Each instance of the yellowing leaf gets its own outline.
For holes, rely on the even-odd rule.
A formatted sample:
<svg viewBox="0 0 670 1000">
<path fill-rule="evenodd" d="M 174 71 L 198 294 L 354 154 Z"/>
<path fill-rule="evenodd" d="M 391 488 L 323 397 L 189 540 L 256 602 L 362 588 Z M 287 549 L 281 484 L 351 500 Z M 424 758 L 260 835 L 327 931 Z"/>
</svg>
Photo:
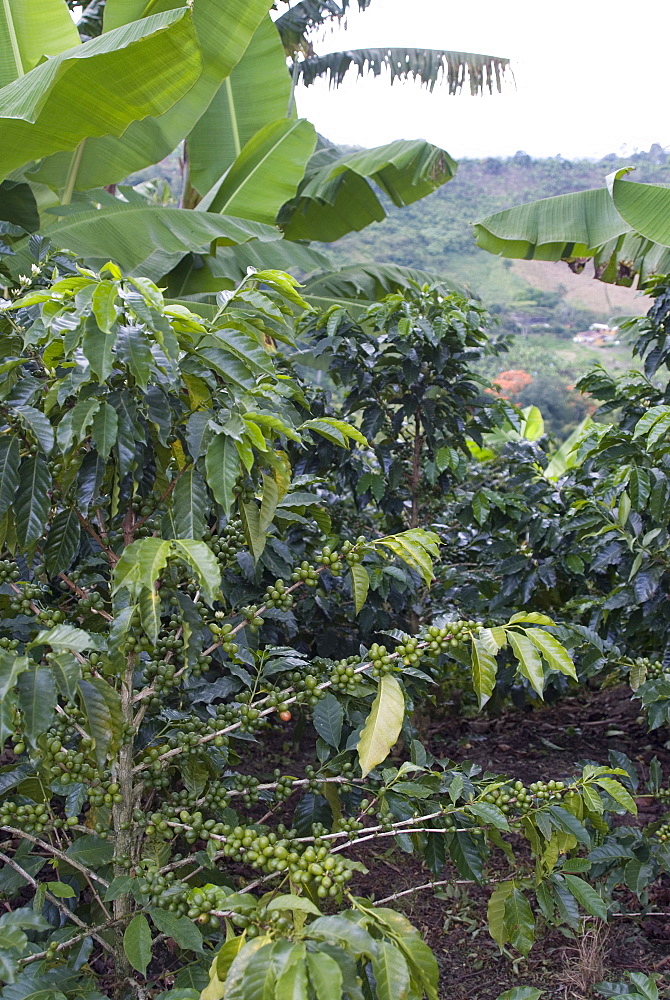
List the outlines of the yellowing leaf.
<svg viewBox="0 0 670 1000">
<path fill-rule="evenodd" d="M 378 764 L 385 760 L 400 735 L 404 714 L 404 697 L 398 681 L 391 675 L 387 674 L 380 679 L 378 692 L 363 730 L 357 748 L 363 778 Z"/>
<path fill-rule="evenodd" d="M 356 615 L 360 612 L 366 601 L 370 581 L 368 573 L 364 566 L 359 563 L 355 563 L 350 566 L 352 592 L 354 600 Z"/>
</svg>

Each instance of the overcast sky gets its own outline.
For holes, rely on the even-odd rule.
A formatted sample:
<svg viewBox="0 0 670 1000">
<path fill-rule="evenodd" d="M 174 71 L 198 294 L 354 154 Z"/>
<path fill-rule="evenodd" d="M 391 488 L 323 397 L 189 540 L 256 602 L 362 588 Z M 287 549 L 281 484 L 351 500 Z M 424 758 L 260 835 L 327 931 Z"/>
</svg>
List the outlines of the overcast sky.
<svg viewBox="0 0 670 1000">
<path fill-rule="evenodd" d="M 416 83 L 390 85 L 387 80 L 351 80 L 333 92 L 321 83 L 298 93 L 298 112 L 313 121 L 319 131 L 335 142 L 372 146 L 400 138 L 426 138 L 458 157 L 514 154 L 519 149 L 535 156 L 594 157 L 649 148 L 654 141 L 670 148 L 668 47 L 670 8 L 664 0 L 594 2 L 549 3 L 539 0 L 374 0 L 368 12 L 350 15 L 346 31 L 339 27 L 314 41 L 318 53 L 345 48 L 393 46 L 434 47 L 510 57 L 515 79 L 507 81 L 504 93 L 475 99 L 466 94 L 453 98 L 437 87 L 431 96 Z"/>
</svg>

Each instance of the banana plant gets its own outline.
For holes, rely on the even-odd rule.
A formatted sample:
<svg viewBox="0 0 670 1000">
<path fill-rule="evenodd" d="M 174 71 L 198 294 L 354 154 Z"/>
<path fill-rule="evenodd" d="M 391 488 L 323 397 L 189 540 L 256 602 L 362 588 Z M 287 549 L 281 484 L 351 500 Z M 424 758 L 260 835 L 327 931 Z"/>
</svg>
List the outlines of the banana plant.
<svg viewBox="0 0 670 1000">
<path fill-rule="evenodd" d="M 582 272 L 588 260 L 593 259 L 596 278 L 611 283 L 631 286 L 636 278 L 643 284 L 651 275 L 667 273 L 670 269 L 670 190 L 662 186 L 632 182 L 625 177 L 632 168 L 625 168 L 608 175 L 605 187 L 536 201 L 488 216 L 474 224 L 475 240 L 480 247 L 500 256 L 522 259 L 565 260 L 574 272 Z"/>
<path fill-rule="evenodd" d="M 387 198 L 399 207 L 420 199 L 455 176 L 456 164 L 445 151 L 422 140 L 394 142 L 375 149 L 345 154 L 317 138 L 313 125 L 295 114 L 292 81 L 286 61 L 288 23 L 300 15 L 308 26 L 316 24 L 318 3 L 292 9 L 273 22 L 268 13 L 271 0 L 150 0 L 110 0 L 94 9 L 83 43 L 73 25 L 66 0 L 39 0 L 41 19 L 37 32 L 25 18 L 23 0 L 5 0 L 0 31 L 11 78 L 0 90 L 0 115 L 10 140 L 0 152 L 0 199 L 12 209 L 0 208 L 0 219 L 45 233 L 55 245 L 66 246 L 95 267 L 111 258 L 131 274 L 142 274 L 177 290 L 178 296 L 206 296 L 231 286 L 250 265 L 259 268 L 295 266 L 307 273 L 324 270 L 324 256 L 305 245 L 314 240 L 328 243 L 385 217 Z M 183 143 L 184 190 L 180 209 L 151 206 L 128 187 L 115 188 L 131 173 L 161 160 Z M 26 240 L 17 242 L 11 272 L 21 275 L 27 254 Z M 321 17 L 340 16 L 347 4 L 321 3 Z"/>
<path fill-rule="evenodd" d="M 376 77 L 384 73 L 390 77 L 390 81 L 413 79 L 432 91 L 437 84 L 446 85 L 450 94 L 459 93 L 467 81 L 472 96 L 501 89 L 504 76 L 510 61 L 503 57 L 461 52 L 451 50 L 397 47 L 358 48 L 318 55 L 314 50 L 310 34 L 332 20 L 341 20 L 353 4 L 348 0 L 301 0 L 278 18 L 276 22 L 286 53 L 292 60 L 292 75 L 294 80 L 310 87 L 318 79 L 327 78 L 331 87 L 339 87 L 351 69 L 357 71 L 357 75 L 371 74 Z M 359 11 L 367 9 L 373 0 L 358 0 Z"/>
</svg>

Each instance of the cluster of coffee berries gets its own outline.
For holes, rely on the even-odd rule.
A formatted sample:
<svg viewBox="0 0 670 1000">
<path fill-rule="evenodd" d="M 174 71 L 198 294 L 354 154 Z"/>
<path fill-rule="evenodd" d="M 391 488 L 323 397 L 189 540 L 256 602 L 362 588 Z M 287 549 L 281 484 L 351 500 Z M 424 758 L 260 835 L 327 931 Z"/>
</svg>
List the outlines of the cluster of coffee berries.
<svg viewBox="0 0 670 1000">
<path fill-rule="evenodd" d="M 205 533 L 205 540 L 213 553 L 217 558 L 222 567 L 231 563 L 239 551 L 247 545 L 246 538 L 241 520 L 232 518 L 219 533 Z"/>
<path fill-rule="evenodd" d="M 670 822 L 663 822 L 657 829 L 654 834 L 655 838 L 662 843 L 667 843 L 670 839 Z"/>
<path fill-rule="evenodd" d="M 164 624 L 154 645 L 146 634 L 127 637 L 124 644 L 124 652 L 134 651 L 140 654 L 143 671 L 143 684 L 153 687 L 153 692 L 145 696 L 148 708 L 158 710 L 164 706 L 161 697 L 175 688 L 187 677 L 200 677 L 209 670 L 212 662 L 212 656 L 201 653 L 189 664 L 187 642 L 183 633 L 183 619 L 178 609 L 172 608 L 170 620 Z"/>
<path fill-rule="evenodd" d="M 233 706 L 236 711 L 239 731 L 242 733 L 247 733 L 252 734 L 258 732 L 263 726 L 267 724 L 265 719 L 261 717 L 261 710 L 243 701 L 240 705 Z"/>
<path fill-rule="evenodd" d="M 403 664 L 407 666 L 416 666 L 420 663 L 422 655 L 422 651 L 419 647 L 420 641 L 418 637 L 404 633 L 400 642 L 396 647 L 395 651 Z"/>
<path fill-rule="evenodd" d="M 23 614 L 27 615 L 31 613 L 31 604 L 40 599 L 43 592 L 41 586 L 32 584 L 21 584 L 21 595 L 15 595 L 9 604 L 9 609 L 14 615 Z"/>
<path fill-rule="evenodd" d="M 222 779 L 208 781 L 198 802 L 202 810 L 207 813 L 209 818 L 219 816 L 228 805 L 229 801 L 229 792 Z M 183 808 L 183 804 L 189 804 L 195 801 L 196 797 L 195 792 L 189 792 L 182 790 L 173 794 L 173 800 L 176 805 Z"/>
<path fill-rule="evenodd" d="M 186 901 L 186 915 L 191 919 L 195 919 L 201 925 L 207 925 L 213 930 L 219 929 L 220 919 L 215 915 L 216 911 L 228 910 L 226 906 L 227 891 L 222 887 L 210 883 L 201 887 L 189 888 L 184 897 Z M 248 922 L 244 921 L 244 926 L 248 927 Z"/>
<path fill-rule="evenodd" d="M 151 536 L 155 531 L 160 530 L 162 519 L 166 511 L 165 505 L 159 502 L 158 498 L 155 500 L 149 498 L 133 504 L 137 522 L 134 528 L 134 536 L 138 539 Z"/>
<path fill-rule="evenodd" d="M 294 790 L 294 779 L 290 776 L 282 776 L 279 769 L 274 769 L 274 782 L 273 797 L 275 801 L 280 802 L 286 801 L 290 797 Z"/>
<path fill-rule="evenodd" d="M 350 566 L 361 563 L 363 556 L 363 552 L 359 549 L 366 541 L 365 536 L 359 536 L 354 544 L 347 540 L 342 543 L 341 549 L 341 553 L 346 563 Z"/>
<path fill-rule="evenodd" d="M 255 828 L 240 826 L 224 829 L 225 842 L 222 846 L 222 853 L 233 860 L 250 864 L 252 868 L 259 869 L 265 873 L 288 872 L 293 882 L 313 885 L 318 898 L 336 897 L 340 895 L 344 886 L 352 877 L 352 873 L 344 861 L 329 853 L 327 845 L 317 837 L 312 845 L 300 852 L 298 844 L 293 843 L 295 831 L 290 831 L 280 824 L 275 832 L 262 834 Z"/>
<path fill-rule="evenodd" d="M 564 782 L 551 779 L 549 782 L 538 781 L 534 782 L 529 785 L 529 790 L 533 797 L 538 800 L 553 800 L 561 798 L 568 790 Z"/>
<path fill-rule="evenodd" d="M 515 811 L 522 813 L 528 812 L 534 806 L 533 796 L 520 779 L 510 785 L 505 785 L 490 789 L 482 797 L 483 801 L 496 805 L 504 814 L 509 814 Z"/>
<path fill-rule="evenodd" d="M 283 579 L 277 579 L 274 584 L 268 587 L 262 599 L 262 603 L 269 608 L 276 608 L 282 611 L 288 611 L 292 608 L 294 601 L 293 595 L 286 592 L 287 588 Z"/>
<path fill-rule="evenodd" d="M 232 779 L 231 790 L 240 796 L 241 800 L 245 807 L 249 807 L 259 800 L 260 794 L 258 790 L 259 780 L 256 776 L 236 773 Z"/>
<path fill-rule="evenodd" d="M 368 654 L 368 658 L 371 664 L 371 670 L 372 676 L 378 678 L 398 670 L 395 658 L 390 655 L 385 645 L 373 643 L 370 648 Z"/>
<path fill-rule="evenodd" d="M 142 768 L 142 780 L 147 787 L 159 790 L 170 788 L 171 780 L 165 762 L 160 758 L 171 748 L 164 744 L 147 746 L 141 753 L 138 763 Z"/>
<path fill-rule="evenodd" d="M 291 674 L 292 684 L 294 691 L 294 696 L 297 703 L 314 707 L 318 702 L 326 693 L 324 690 L 319 688 L 320 676 L 314 673 L 301 674 L 296 671 Z"/>
<path fill-rule="evenodd" d="M 251 605 L 240 608 L 240 614 L 246 619 L 245 626 L 247 628 L 252 632 L 256 632 L 264 625 L 264 621 L 258 613 L 259 609 L 257 605 Z"/>
<path fill-rule="evenodd" d="M 363 822 L 354 817 L 347 817 L 341 816 L 337 824 L 337 831 L 346 832 L 348 836 L 348 839 L 352 840 L 356 838 L 358 831 L 364 828 Z"/>
<path fill-rule="evenodd" d="M 315 567 L 306 561 L 302 561 L 299 567 L 294 570 L 291 574 L 291 580 L 295 582 L 301 581 L 306 585 L 310 587 L 316 586 L 318 582 L 318 572 Z"/>
<path fill-rule="evenodd" d="M 0 560 L 0 583 L 9 583 L 14 582 L 20 578 L 20 572 L 18 566 L 12 560 L 6 559 L 4 560 Z"/>
<path fill-rule="evenodd" d="M 106 806 L 110 807 L 122 801 L 118 783 L 112 780 L 110 776 L 106 776 L 100 779 L 99 784 L 94 782 L 88 793 L 90 804 L 95 807 Z"/>
<path fill-rule="evenodd" d="M 56 824 L 52 822 L 49 815 L 48 806 L 44 803 L 25 802 L 18 804 L 11 800 L 4 800 L 0 805 L 0 826 L 6 826 L 15 827 L 29 833 L 40 833 Z"/>
<path fill-rule="evenodd" d="M 235 635 L 232 624 L 228 623 L 221 625 L 217 621 L 209 623 L 208 626 L 213 635 L 217 637 L 223 650 L 229 657 L 234 659 L 239 649 L 239 645 L 234 641 Z M 223 611 L 216 611 L 215 618 L 220 620 L 225 616 Z"/>
<path fill-rule="evenodd" d="M 53 628 L 55 625 L 63 623 L 66 619 L 66 614 L 62 611 L 55 610 L 51 609 L 42 609 L 38 610 L 36 617 L 45 628 Z"/>
<path fill-rule="evenodd" d="M 292 921 L 283 912 L 261 902 L 248 893 L 234 893 L 234 906 L 231 907 L 231 891 L 224 887 L 208 884 L 188 891 L 188 908 L 187 915 L 192 919 L 197 919 L 198 923 L 217 930 L 220 925 L 218 913 L 222 913 L 237 929 L 244 930 L 247 940 L 261 935 L 271 935 L 275 932 L 283 935 L 292 927 Z"/>
<path fill-rule="evenodd" d="M 290 709 L 287 700 L 290 696 L 290 692 L 286 689 L 282 688 L 278 688 L 269 690 L 265 700 L 265 707 L 275 707 L 282 721 L 290 721 L 291 715 Z"/>
<path fill-rule="evenodd" d="M 220 837 L 224 826 L 217 819 L 228 803 L 228 791 L 220 781 L 215 781 L 204 795 L 199 800 L 195 793 L 181 790 L 166 797 L 155 811 L 148 815 L 139 809 L 134 811 L 133 820 L 139 827 L 144 829 L 146 836 L 159 841 L 169 841 L 178 836 L 183 836 L 187 843 L 192 844 L 198 839 L 206 841 L 213 837 Z"/>
<path fill-rule="evenodd" d="M 360 656 L 354 655 L 337 661 L 335 661 L 332 665 L 329 681 L 333 691 L 355 696 L 359 687 L 364 681 L 363 671 L 356 673 L 356 667 L 362 663 Z"/>
<path fill-rule="evenodd" d="M 658 660 L 652 660 L 648 657 L 638 657 L 633 661 L 633 665 L 639 670 L 644 670 L 647 679 L 659 679 L 670 672 L 664 669 L 662 661 Z"/>
<path fill-rule="evenodd" d="M 185 915 L 189 912 L 188 896 L 193 890 L 192 886 L 180 879 L 175 871 L 169 871 L 161 874 L 156 865 L 145 861 L 143 871 L 140 867 L 138 871 L 138 887 L 140 891 L 148 896 L 152 905 L 165 909 L 180 916 Z M 119 867 L 125 867 L 124 863 L 119 865 L 119 859 L 115 859 Z M 192 915 L 199 916 L 199 910 Z"/>
<path fill-rule="evenodd" d="M 457 648 L 469 632 L 480 632 L 484 626 L 481 622 L 459 620 L 440 627 L 433 625 L 428 627 L 425 634 L 427 642 L 427 651 L 433 655 L 443 652 L 448 652 L 450 648 Z"/>
<path fill-rule="evenodd" d="M 330 546 L 324 546 L 321 552 L 317 556 L 317 562 L 325 568 L 334 576 L 340 575 L 341 571 L 341 557 L 337 550 L 333 550 Z"/>
<path fill-rule="evenodd" d="M 38 746 L 37 754 L 51 778 L 59 781 L 63 784 L 74 782 L 88 783 L 100 777 L 98 766 L 92 761 L 91 754 L 93 746 L 93 740 L 88 737 L 81 737 L 75 746 L 69 747 L 63 743 L 60 737 L 54 736 L 40 739 Z"/>
<path fill-rule="evenodd" d="M 77 603 L 78 607 L 78 611 L 100 610 L 104 607 L 105 601 L 103 597 L 98 591 L 92 590 L 80 598 L 79 598 Z"/>
<path fill-rule="evenodd" d="M 197 755 L 200 745 L 206 737 L 213 737 L 206 741 L 219 749 L 228 746 L 229 740 L 227 736 L 219 731 L 226 726 L 220 718 L 214 717 L 204 720 L 195 715 L 191 715 L 188 719 L 180 722 L 178 728 L 174 729 L 165 737 L 165 741 L 170 749 L 181 748 L 183 754 L 189 754 Z"/>
</svg>

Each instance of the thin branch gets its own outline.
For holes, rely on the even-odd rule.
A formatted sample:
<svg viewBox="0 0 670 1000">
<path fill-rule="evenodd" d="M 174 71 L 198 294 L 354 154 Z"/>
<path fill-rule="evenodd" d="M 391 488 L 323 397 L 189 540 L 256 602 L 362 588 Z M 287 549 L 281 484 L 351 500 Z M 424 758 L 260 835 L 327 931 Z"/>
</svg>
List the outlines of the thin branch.
<svg viewBox="0 0 670 1000">
<path fill-rule="evenodd" d="M 151 685 L 134 694 L 133 702 L 137 702 L 155 693 L 155 687 Z M 248 624 L 248 620 L 245 618 L 228 633 L 226 635 L 226 641 L 232 638 Z M 204 650 L 202 655 L 206 656 L 211 654 L 222 645 L 222 641 L 217 641 Z M 291 585 L 284 593 L 290 594 L 304 585 L 304 581 L 300 580 Z M 184 666 L 174 674 L 173 681 L 177 679 L 185 673 L 188 667 Z M 260 616 L 268 609 L 268 605 L 262 605 L 256 610 L 256 615 Z M 315 571 L 319 574 L 324 571 L 325 567 L 322 567 Z M 167 662 L 169 655 L 164 659 Z"/>
<path fill-rule="evenodd" d="M 204 745 L 220 736 L 237 730 L 242 724 L 241 720 L 222 729 L 213 731 L 200 739 L 197 745 Z M 183 752 L 184 747 L 175 747 L 156 758 L 159 761 L 169 760 Z M 263 718 L 277 711 L 277 706 L 272 706 L 259 712 L 258 719 Z M 363 672 L 372 666 L 372 661 L 366 661 L 354 669 L 356 674 Z M 144 764 L 138 764 L 134 769 L 135 773 L 146 769 L 156 762 L 152 761 Z M 294 695 L 283 699 L 282 703 L 288 706 L 297 702 L 298 698 Z M 330 680 L 319 684 L 315 690 L 327 690 L 333 685 Z M 255 708 L 266 703 L 269 698 L 266 697 L 252 704 L 251 707 Z M 419 643 L 417 648 L 421 649 L 426 647 L 428 642 Z M 399 654 L 395 651 L 388 655 L 392 658 L 397 658 Z M 285 693 L 290 694 L 294 689 L 289 687 Z M 218 643 L 209 648 L 215 649 Z"/>
<path fill-rule="evenodd" d="M 81 525 L 84 529 L 98 544 L 107 557 L 112 566 L 116 565 L 120 557 L 104 542 L 102 538 L 87 519 L 83 516 L 79 510 L 75 508 L 74 511 Z"/>
<path fill-rule="evenodd" d="M 30 841 L 48 853 L 52 854 L 64 863 L 69 865 L 79 871 L 87 877 L 93 879 L 107 889 L 110 883 L 75 859 L 67 855 L 47 842 L 23 830 L 6 825 L 2 825 L 0 828 L 9 832 L 19 839 L 24 838 Z"/>
<path fill-rule="evenodd" d="M 108 929 L 112 927 L 117 923 L 125 921 L 129 915 L 127 915 L 122 918 L 112 920 L 102 924 L 97 925 L 80 934 L 75 935 L 67 940 L 60 943 L 56 946 L 55 951 L 60 952 L 69 948 L 83 940 L 87 937 L 94 937 L 99 940 L 97 936 L 100 932 Z M 46 957 L 49 952 L 45 951 L 32 954 L 24 959 L 20 959 L 19 963 L 22 967 L 42 959 Z M 50 951 L 53 953 L 54 949 Z"/>
<path fill-rule="evenodd" d="M 89 927 L 71 910 L 59 899 L 52 893 L 45 889 L 45 897 L 53 905 L 68 919 L 85 931 L 85 936 L 91 936 L 96 938 L 103 948 L 114 955 L 114 950 L 104 939 L 97 937 Z M 0 853 L 0 859 L 15 871 L 29 884 L 37 891 L 40 885 L 32 876 L 15 861 L 3 853 Z"/>
<path fill-rule="evenodd" d="M 161 495 L 156 501 L 152 509 L 151 513 L 134 522 L 134 530 L 143 525 L 154 513 L 160 504 L 171 494 L 182 475 L 187 471 L 192 468 L 192 463 L 188 463 L 181 469 L 180 469 L 175 477 Z"/>
<path fill-rule="evenodd" d="M 399 891 L 380 900 L 375 900 L 375 905 L 380 906 L 384 905 L 406 895 L 426 889 L 430 889 L 446 885 L 480 885 L 483 883 L 479 883 L 474 880 L 465 880 L 446 879 L 442 880 L 428 882 L 418 886 L 415 886 L 405 890 Z M 495 884 L 500 880 L 487 880 L 486 884 Z"/>
<path fill-rule="evenodd" d="M 78 597 L 83 598 L 88 597 L 88 593 L 71 580 L 64 572 L 59 573 L 59 577 Z M 109 622 L 114 620 L 113 616 L 104 610 L 91 607 L 91 612 L 99 615 Z"/>
</svg>

